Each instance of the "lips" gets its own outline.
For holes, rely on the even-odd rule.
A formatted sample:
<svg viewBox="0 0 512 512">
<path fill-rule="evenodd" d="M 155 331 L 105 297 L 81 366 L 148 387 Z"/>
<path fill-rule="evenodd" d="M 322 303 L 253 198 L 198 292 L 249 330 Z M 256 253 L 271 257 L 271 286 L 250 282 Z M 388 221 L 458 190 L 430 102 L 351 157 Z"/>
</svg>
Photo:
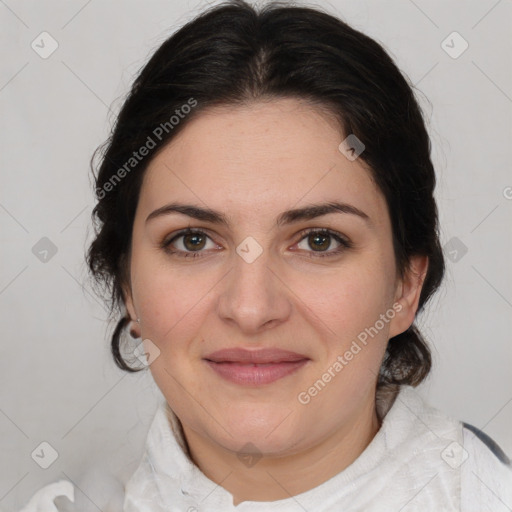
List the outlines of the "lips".
<svg viewBox="0 0 512 512">
<path fill-rule="evenodd" d="M 283 362 L 296 362 L 306 359 L 310 359 L 306 356 L 295 352 L 272 348 L 266 349 L 250 350 L 238 348 L 218 350 L 208 355 L 203 359 L 218 363 L 232 363 L 260 365 L 280 363 Z"/>
<path fill-rule="evenodd" d="M 206 364 L 220 377 L 235 384 L 246 386 L 260 386 L 274 382 L 294 373 L 306 365 L 310 361 L 307 356 L 293 352 L 279 349 L 268 349 L 250 350 L 234 348 L 217 351 L 210 354 L 204 358 Z"/>
</svg>

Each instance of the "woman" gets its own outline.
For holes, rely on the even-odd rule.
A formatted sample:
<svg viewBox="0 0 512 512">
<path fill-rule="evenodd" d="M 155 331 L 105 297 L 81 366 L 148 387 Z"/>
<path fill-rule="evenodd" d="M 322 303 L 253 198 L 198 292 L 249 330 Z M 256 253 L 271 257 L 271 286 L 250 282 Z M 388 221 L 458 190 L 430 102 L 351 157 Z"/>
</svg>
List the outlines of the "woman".
<svg viewBox="0 0 512 512">
<path fill-rule="evenodd" d="M 143 460 L 125 488 L 124 511 L 316 511 L 512 510 L 512 468 L 506 454 L 484 433 L 430 407 L 413 388 L 426 378 L 432 365 L 429 348 L 413 321 L 443 280 L 444 262 L 440 246 L 429 138 L 412 89 L 381 45 L 321 10 L 270 4 L 259 11 L 241 1 L 232 1 L 207 11 L 166 40 L 137 77 L 104 150 L 96 179 L 96 236 L 87 255 L 92 274 L 111 291 L 113 313 L 121 315 L 111 341 L 116 365 L 131 373 L 137 360 L 148 366 L 165 399 L 150 428 Z M 126 348 L 120 342 L 127 329 L 139 341 Z"/>
</svg>

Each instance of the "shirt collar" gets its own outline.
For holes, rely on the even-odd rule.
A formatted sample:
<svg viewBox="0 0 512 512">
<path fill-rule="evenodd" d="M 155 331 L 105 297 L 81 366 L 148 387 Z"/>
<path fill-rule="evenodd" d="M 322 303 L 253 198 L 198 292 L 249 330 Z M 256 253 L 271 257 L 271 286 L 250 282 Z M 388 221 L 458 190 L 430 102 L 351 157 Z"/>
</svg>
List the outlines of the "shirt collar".
<svg viewBox="0 0 512 512">
<path fill-rule="evenodd" d="M 376 410 L 382 425 L 370 443 L 355 461 L 342 471 L 319 486 L 293 497 L 272 502 L 245 501 L 234 508 L 231 493 L 211 480 L 195 465 L 190 456 L 179 420 L 166 402 L 159 406 L 149 430 L 144 458 L 138 470 L 137 481 L 139 485 L 128 486 L 127 491 L 143 496 L 142 488 L 152 489 L 151 507 L 146 509 L 154 511 L 156 494 L 163 511 L 166 504 L 175 503 L 178 496 L 193 506 L 207 506 L 208 511 L 247 511 L 284 512 L 296 510 L 298 502 L 307 510 L 315 510 L 320 498 L 323 502 L 343 499 L 343 496 L 354 492 L 355 485 L 360 486 L 375 477 L 375 473 L 386 460 L 395 458 L 393 453 L 400 452 L 400 457 L 413 457 L 419 446 L 444 447 L 445 439 L 454 438 L 456 422 L 445 422 L 443 417 L 436 415 L 435 410 L 427 407 L 420 395 L 410 386 L 379 388 L 376 394 Z M 398 465 L 408 461 L 398 459 L 392 463 Z M 147 510 L 139 508 L 132 510 Z"/>
</svg>

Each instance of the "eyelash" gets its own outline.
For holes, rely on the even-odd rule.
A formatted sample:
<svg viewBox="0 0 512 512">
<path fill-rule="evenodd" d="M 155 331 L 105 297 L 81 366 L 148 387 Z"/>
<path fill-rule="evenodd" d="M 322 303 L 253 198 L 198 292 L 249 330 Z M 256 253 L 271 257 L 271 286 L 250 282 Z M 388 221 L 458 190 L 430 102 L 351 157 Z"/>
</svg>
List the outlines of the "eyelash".
<svg viewBox="0 0 512 512">
<path fill-rule="evenodd" d="M 341 244 L 337 249 L 328 252 L 318 251 L 307 251 L 313 253 L 308 257 L 315 258 L 335 257 L 347 249 L 351 249 L 353 246 L 352 242 L 345 238 L 339 233 L 326 228 L 322 229 L 316 228 L 310 228 L 300 233 L 301 238 L 297 243 L 302 242 L 309 234 L 314 233 L 329 235 Z M 164 238 L 160 244 L 160 247 L 168 253 L 179 257 L 188 258 L 193 257 L 191 258 L 201 257 L 201 251 L 192 251 L 186 252 L 178 250 L 172 250 L 168 248 L 173 242 L 180 238 L 189 234 L 196 234 L 203 235 L 211 239 L 204 231 L 198 229 L 188 228 L 178 232 L 170 239 Z"/>
</svg>

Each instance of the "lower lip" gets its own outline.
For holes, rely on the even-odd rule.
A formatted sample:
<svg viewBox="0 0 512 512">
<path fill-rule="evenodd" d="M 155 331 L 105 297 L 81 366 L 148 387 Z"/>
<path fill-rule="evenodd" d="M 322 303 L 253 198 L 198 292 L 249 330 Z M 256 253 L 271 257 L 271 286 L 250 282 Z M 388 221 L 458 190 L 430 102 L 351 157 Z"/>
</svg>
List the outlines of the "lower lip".
<svg viewBox="0 0 512 512">
<path fill-rule="evenodd" d="M 291 374 L 297 371 L 308 362 L 307 358 L 299 361 L 274 363 L 268 365 L 256 366 L 247 364 L 231 363 L 227 362 L 223 363 L 218 363 L 206 360 L 206 363 L 219 375 L 227 380 L 238 384 L 250 386 L 257 386 L 271 383 Z"/>
</svg>

